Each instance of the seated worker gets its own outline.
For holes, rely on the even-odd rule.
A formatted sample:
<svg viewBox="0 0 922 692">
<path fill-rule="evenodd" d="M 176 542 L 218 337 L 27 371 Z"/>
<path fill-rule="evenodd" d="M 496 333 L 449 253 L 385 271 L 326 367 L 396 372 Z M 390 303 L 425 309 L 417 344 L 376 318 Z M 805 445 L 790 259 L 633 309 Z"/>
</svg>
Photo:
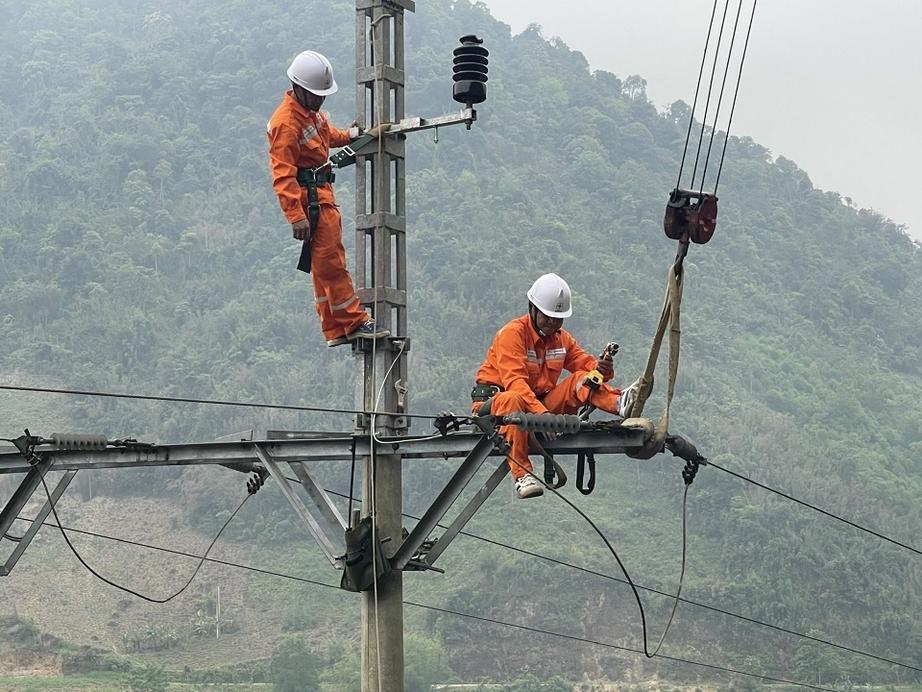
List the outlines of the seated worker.
<svg viewBox="0 0 922 692">
<path fill-rule="evenodd" d="M 472 393 L 472 413 L 477 416 L 485 401 L 491 400 L 490 414 L 500 416 L 521 412 L 534 413 L 575 414 L 582 405 L 589 403 L 601 410 L 620 415 L 620 390 L 606 384 L 615 374 L 611 359 L 597 359 L 584 351 L 570 334 L 562 329 L 563 319 L 572 315 L 570 287 L 561 277 L 551 273 L 539 277 L 526 294 L 529 302 L 528 313 L 509 322 L 498 331 L 476 375 L 476 385 Z M 530 433 L 514 424 L 500 427 L 500 432 L 511 445 L 508 460 L 515 483 L 516 497 L 523 499 L 543 495 L 543 487 L 532 473 L 533 468 L 528 455 Z M 603 383 L 595 389 L 586 384 L 587 375 L 594 369 L 603 375 Z M 571 373 L 558 383 L 563 369 Z"/>
</svg>

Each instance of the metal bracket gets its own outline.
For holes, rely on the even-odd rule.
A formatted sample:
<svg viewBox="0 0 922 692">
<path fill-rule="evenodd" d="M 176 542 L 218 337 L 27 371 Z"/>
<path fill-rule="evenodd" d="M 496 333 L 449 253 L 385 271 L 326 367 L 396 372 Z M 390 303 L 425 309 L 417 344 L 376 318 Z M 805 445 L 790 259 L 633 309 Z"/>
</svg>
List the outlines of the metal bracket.
<svg viewBox="0 0 922 692">
<path fill-rule="evenodd" d="M 456 114 L 449 114 L 432 118 L 412 117 L 403 119 L 399 122 L 391 125 L 386 134 L 391 135 L 398 133 L 403 133 L 435 128 L 448 125 L 465 123 L 469 130 L 471 125 L 477 118 L 476 110 L 469 107 Z"/>
<path fill-rule="evenodd" d="M 0 542 L 34 492 L 41 483 L 42 479 L 53 463 L 51 455 L 38 455 L 40 461 L 28 473 L 9 502 L 0 513 Z M 8 576 L 11 571 L 38 531 L 76 474 L 77 470 L 68 470 L 62 477 L 24 534 L 18 541 L 16 546 L 3 566 L 0 566 L 0 576 Z"/>
<path fill-rule="evenodd" d="M 304 522 L 309 531 L 331 564 L 337 569 L 344 569 L 345 546 L 342 541 L 346 523 L 332 504 L 326 492 L 305 467 L 302 462 L 289 462 L 305 489 L 314 501 L 322 517 L 326 521 L 328 529 L 332 529 L 340 544 L 336 547 L 301 499 L 293 490 L 289 481 L 282 472 L 278 465 L 262 445 L 256 443 L 254 447 L 256 454 L 269 471 L 289 503 Z"/>
<path fill-rule="evenodd" d="M 429 535 L 459 496 L 486 459 L 495 449 L 494 442 L 485 434 L 477 443 L 442 491 L 407 537 L 391 559 L 392 567 L 403 570 L 411 560 L 429 567 L 487 498 L 508 470 L 508 463 L 503 459 L 500 467 L 454 521 L 447 532 L 424 555 L 421 550 Z"/>
</svg>

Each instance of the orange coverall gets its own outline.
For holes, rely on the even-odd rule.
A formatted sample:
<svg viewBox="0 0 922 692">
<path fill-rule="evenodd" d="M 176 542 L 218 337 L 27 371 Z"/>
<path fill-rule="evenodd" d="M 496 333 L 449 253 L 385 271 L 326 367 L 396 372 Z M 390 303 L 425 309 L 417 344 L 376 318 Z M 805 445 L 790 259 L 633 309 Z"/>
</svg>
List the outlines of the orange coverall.
<svg viewBox="0 0 922 692">
<path fill-rule="evenodd" d="M 300 105 L 289 90 L 267 125 L 270 162 L 273 184 L 281 209 L 290 224 L 308 218 L 308 189 L 299 185 L 296 177 L 298 168 L 317 168 L 329 160 L 330 147 L 340 147 L 352 142 L 347 132 L 333 127 L 324 112 L 308 111 Z M 312 277 L 316 308 L 326 340 L 346 336 L 369 319 L 367 312 L 362 308 L 346 263 L 346 255 L 342 240 L 341 217 L 330 182 L 317 188 L 320 213 L 316 229 L 311 233 Z"/>
<path fill-rule="evenodd" d="M 616 414 L 616 403 L 621 391 L 605 383 L 596 391 L 583 384 L 587 374 L 598 366 L 597 359 L 583 350 L 572 335 L 562 329 L 547 337 L 542 337 L 534 327 L 528 314 L 511 321 L 498 331 L 476 376 L 476 383 L 497 385 L 503 389 L 492 397 L 491 414 L 501 416 L 516 412 L 539 413 L 562 413 L 575 414 L 580 406 L 588 402 L 601 410 Z M 528 431 L 513 425 L 500 427 L 500 432 L 511 445 L 509 464 L 513 477 L 517 479 L 532 471 L 532 465 L 528 457 Z M 471 412 L 476 416 L 483 402 L 474 401 Z M 571 373 L 558 383 L 563 369 Z"/>
</svg>

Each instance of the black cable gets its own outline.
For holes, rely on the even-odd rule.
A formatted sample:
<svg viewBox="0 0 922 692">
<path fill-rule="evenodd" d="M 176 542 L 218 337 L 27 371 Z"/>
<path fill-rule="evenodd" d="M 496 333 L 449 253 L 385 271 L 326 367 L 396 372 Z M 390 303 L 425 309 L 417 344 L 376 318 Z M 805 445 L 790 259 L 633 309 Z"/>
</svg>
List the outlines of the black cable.
<svg viewBox="0 0 922 692">
<path fill-rule="evenodd" d="M 726 130 L 726 136 L 718 170 L 717 177 L 715 181 L 714 190 L 715 196 L 718 187 L 723 165 L 733 117 L 735 110 L 742 74 L 743 67 L 748 49 L 749 40 L 757 4 L 758 0 L 753 0 L 753 4 L 752 11 L 741 58 L 739 70 L 729 117 Z"/>
<path fill-rule="evenodd" d="M 267 575 L 294 580 L 314 585 L 323 586 L 337 589 L 341 589 L 340 584 L 328 584 L 305 578 L 294 576 L 223 560 L 158 546 L 90 531 L 69 527 L 65 528 L 70 533 L 79 534 L 103 539 L 184 557 L 198 559 L 217 564 L 246 570 Z M 54 524 L 46 521 L 41 525 L 53 528 L 60 528 Z M 21 517 L 16 518 L 22 521 L 30 521 L 29 519 Z"/>
<path fill-rule="evenodd" d="M 671 614 L 658 644 L 651 653 L 648 646 L 648 634 L 646 616 L 641 598 L 637 588 L 618 554 L 608 539 L 595 523 L 580 509 L 571 501 L 565 497 L 556 489 L 545 483 L 532 473 L 532 469 L 526 467 L 508 454 L 505 458 L 524 470 L 543 486 L 555 495 L 583 518 L 603 541 L 615 559 L 633 593 L 640 615 L 642 630 L 643 653 L 648 658 L 652 658 L 656 655 L 663 643 L 672 623 L 684 580 L 685 566 L 685 542 L 686 504 L 683 498 L 683 533 L 682 566 L 676 600 Z M 687 498 L 688 485 L 685 485 L 685 498 Z"/>
<path fill-rule="evenodd" d="M 841 650 L 845 652 L 869 658 L 922 673 L 922 668 L 906 663 L 843 645 L 801 632 L 759 620 L 711 605 L 681 597 L 681 589 L 682 579 L 676 595 L 636 583 L 637 589 L 665 597 L 677 599 L 673 609 L 673 615 L 678 601 L 700 608 L 789 635 Z M 579 571 L 583 573 L 620 583 L 630 585 L 629 581 L 539 553 L 521 548 L 462 530 L 458 534 L 505 549 Z M 682 560 L 684 573 L 686 538 L 685 503 L 687 499 L 687 486 L 683 500 L 683 549 Z M 329 494 L 345 499 L 349 496 L 328 489 Z M 401 516 L 417 521 L 422 518 L 404 512 Z M 289 482 L 300 483 L 298 479 L 286 477 Z M 437 525 L 445 530 L 445 526 Z"/>
<path fill-rule="evenodd" d="M 681 187 L 681 179 L 689 143 L 694 120 L 694 114 L 697 108 L 697 104 L 706 60 L 707 52 L 710 41 L 717 5 L 717 0 L 714 0 L 710 21 L 701 63 L 692 107 L 687 130 L 685 144 L 683 150 L 676 187 L 677 189 Z"/>
<path fill-rule="evenodd" d="M 191 398 L 148 395 L 134 395 L 95 391 L 7 385 L 0 385 L 0 390 L 73 395 L 98 397 L 166 402 L 199 404 L 281 410 L 311 412 L 355 414 L 397 415 L 413 418 L 435 420 L 437 416 L 417 414 L 409 414 L 393 412 L 373 412 L 350 409 L 341 409 L 293 405 L 258 403 L 223 400 L 214 400 Z"/>
<path fill-rule="evenodd" d="M 310 579 L 218 559 L 185 552 L 75 528 L 67 527 L 68 532 L 91 536 L 125 544 L 180 556 L 205 560 L 213 563 L 304 583 L 338 590 L 342 590 L 339 584 L 329 584 Z M 626 583 L 617 578 L 573 565 L 535 553 L 461 531 L 461 534 L 521 553 L 540 558 L 611 580 Z M 918 668 L 805 635 L 799 635 L 807 639 L 838 648 L 851 653 L 867 656 L 899 666 L 922 671 Z M 484 620 L 512 627 L 521 627 L 510 623 L 492 621 L 482 617 L 422 604 L 404 601 L 404 604 L 453 614 L 463 617 Z M 764 625 L 788 633 L 798 635 L 798 633 L 783 629 L 709 606 L 682 599 L 682 601 L 731 616 L 737 617 L 755 624 Z M 660 654 L 660 658 L 693 664 L 748 676 L 760 678 L 764 676 L 667 656 Z M 641 655 L 642 651 L 605 643 L 582 639 L 581 641 L 611 648 L 620 649 Z M 791 682 L 794 684 L 820 690 L 826 689 L 803 683 Z M 639 588 L 666 596 L 672 595 L 646 587 Z M 568 636 L 542 630 L 533 631 L 564 637 Z M 42 526 L 58 527 L 46 521 Z M 22 521 L 31 521 L 27 518 L 16 517 Z M 404 515 L 410 518 L 417 518 L 410 515 Z"/>
<path fill-rule="evenodd" d="M 846 524 L 852 527 L 918 555 L 922 555 L 922 551 L 917 549 L 846 519 L 785 493 L 722 467 L 709 460 L 708 464 L 713 467 L 730 475 L 752 484 L 766 491 L 771 492 L 817 512 L 831 518 Z"/>
<path fill-rule="evenodd" d="M 67 545 L 78 560 L 91 574 L 107 584 L 149 602 L 160 604 L 168 603 L 186 590 L 200 570 L 206 559 L 208 554 L 230 522 L 244 505 L 251 495 L 247 495 L 226 521 L 209 545 L 189 579 L 180 589 L 170 596 L 164 599 L 157 599 L 149 597 L 104 577 L 94 570 L 84 559 L 72 544 L 58 516 L 56 507 L 43 475 L 41 479 L 56 523 Z"/>
</svg>

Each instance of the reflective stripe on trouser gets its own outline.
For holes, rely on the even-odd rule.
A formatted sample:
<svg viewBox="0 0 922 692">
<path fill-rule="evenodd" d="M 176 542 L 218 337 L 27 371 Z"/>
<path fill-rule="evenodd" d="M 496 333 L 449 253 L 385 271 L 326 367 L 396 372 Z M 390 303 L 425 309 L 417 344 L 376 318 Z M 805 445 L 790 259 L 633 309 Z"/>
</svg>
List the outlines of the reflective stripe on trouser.
<svg viewBox="0 0 922 692">
<path fill-rule="evenodd" d="M 543 402 L 549 412 L 575 414 L 582 405 L 588 402 L 601 410 L 611 413 L 616 413 L 616 404 L 620 391 L 604 383 L 595 391 L 582 384 L 588 374 L 587 370 L 571 374 L 562 380 L 544 397 Z M 500 432 L 510 444 L 509 461 L 510 470 L 515 479 L 532 472 L 533 468 L 528 456 L 529 441 L 528 432 L 514 425 L 500 426 Z M 492 397 L 491 415 L 500 416 L 526 410 L 522 395 L 510 391 L 502 391 Z M 474 401 L 472 405 L 472 413 L 476 416 L 483 402 Z"/>
<path fill-rule="evenodd" d="M 311 237 L 312 268 L 311 273 L 314 288 L 315 306 L 324 336 L 328 340 L 347 335 L 368 320 L 368 315 L 359 302 L 355 287 L 346 265 L 346 255 L 342 240 L 341 216 L 338 207 L 322 203 L 317 226 Z"/>
</svg>

